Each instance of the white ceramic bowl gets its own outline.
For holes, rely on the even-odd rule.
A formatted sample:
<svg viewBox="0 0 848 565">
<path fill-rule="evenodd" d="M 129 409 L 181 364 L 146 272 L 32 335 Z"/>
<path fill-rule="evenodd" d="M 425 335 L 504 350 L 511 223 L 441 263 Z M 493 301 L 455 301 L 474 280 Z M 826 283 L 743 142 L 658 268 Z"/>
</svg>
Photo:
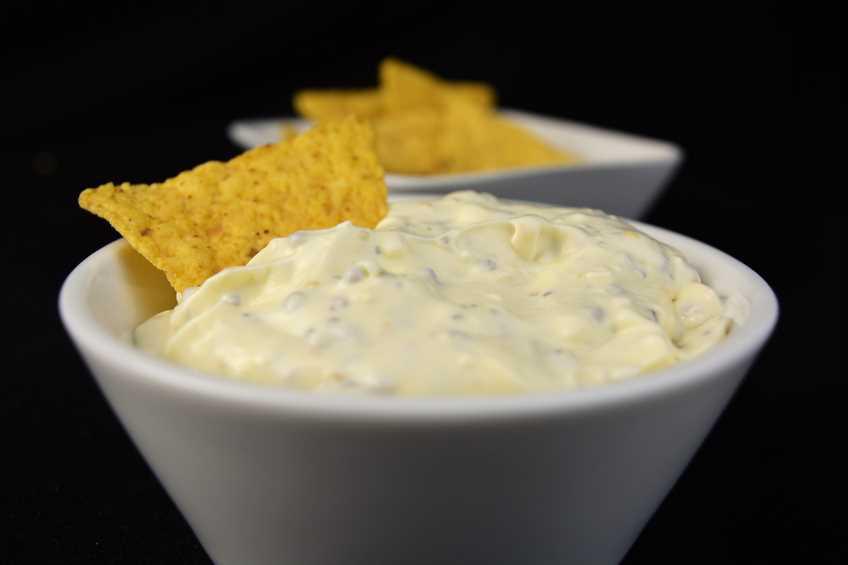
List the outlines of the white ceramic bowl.
<svg viewBox="0 0 848 565">
<path fill-rule="evenodd" d="M 682 160 L 680 148 L 668 142 L 631 135 L 568 121 L 512 110 L 503 110 L 501 115 L 531 130 L 550 143 L 579 154 L 584 161 L 576 165 L 522 168 L 495 172 L 424 176 L 386 174 L 386 181 L 393 193 L 410 192 L 445 193 L 457 190 L 476 190 L 490 193 L 503 198 L 530 200 L 566 206 L 591 207 L 628 218 L 640 218 L 655 200 Z M 309 127 L 309 121 L 295 118 L 236 121 L 229 126 L 228 135 L 233 142 L 244 149 L 277 141 L 284 124 L 301 131 Z"/>
<path fill-rule="evenodd" d="M 613 564 L 620 560 L 683 470 L 729 400 L 775 325 L 779 308 L 772 290 L 755 272 L 720 251 L 681 235 L 642 225 L 643 230 L 683 251 L 718 291 L 739 292 L 749 303 L 748 319 L 722 343 L 697 359 L 630 381 L 582 391 L 497 398 L 428 399 L 368 398 L 299 393 L 211 377 L 147 355 L 132 347 L 126 337 L 136 324 L 174 301 L 163 277 L 120 240 L 87 257 L 67 278 L 60 295 L 61 318 L 115 412 L 213 560 L 218 563 L 365 564 Z"/>
</svg>

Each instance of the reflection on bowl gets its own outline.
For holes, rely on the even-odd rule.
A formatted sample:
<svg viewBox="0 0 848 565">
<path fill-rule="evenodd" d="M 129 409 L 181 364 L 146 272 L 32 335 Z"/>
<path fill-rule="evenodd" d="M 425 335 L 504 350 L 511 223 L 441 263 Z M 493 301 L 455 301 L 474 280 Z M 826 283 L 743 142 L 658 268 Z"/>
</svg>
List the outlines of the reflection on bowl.
<svg viewBox="0 0 848 565">
<path fill-rule="evenodd" d="M 492 172 L 423 176 L 387 174 L 386 181 L 392 193 L 409 192 L 445 193 L 457 190 L 474 190 L 491 193 L 499 197 L 543 202 L 565 206 L 590 207 L 628 218 L 639 218 L 645 214 L 682 161 L 682 150 L 671 143 L 612 131 L 578 123 L 511 110 L 503 110 L 503 115 L 535 133 L 553 145 L 577 154 L 582 158 L 579 164 L 515 169 Z M 309 121 L 295 118 L 248 120 L 233 122 L 228 129 L 229 138 L 239 147 L 248 148 L 278 141 L 282 128 L 287 125 L 299 131 L 309 127 Z"/>
<path fill-rule="evenodd" d="M 774 327 L 778 309 L 774 294 L 758 275 L 736 260 L 704 244 L 664 230 L 640 225 L 647 233 L 681 250 L 717 291 L 741 293 L 750 306 L 746 322 L 733 330 L 724 342 L 694 360 L 629 381 L 583 391 L 493 398 L 388 398 L 300 393 L 212 377 L 144 354 L 124 339 L 134 326 L 172 301 L 172 292 L 151 267 L 133 259 L 125 241 L 112 242 L 82 262 L 67 278 L 59 300 L 63 322 L 117 415 L 215 563 L 618 563 L 684 468 L 727 403 Z"/>
</svg>

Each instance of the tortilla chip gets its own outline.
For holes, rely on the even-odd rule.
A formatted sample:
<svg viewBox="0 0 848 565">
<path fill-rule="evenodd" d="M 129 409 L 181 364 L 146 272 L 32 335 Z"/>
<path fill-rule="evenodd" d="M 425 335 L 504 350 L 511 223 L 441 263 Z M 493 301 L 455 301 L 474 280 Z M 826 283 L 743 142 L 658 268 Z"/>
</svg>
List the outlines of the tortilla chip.
<svg viewBox="0 0 848 565">
<path fill-rule="evenodd" d="M 449 97 L 467 101 L 473 105 L 485 109 L 494 110 L 496 105 L 496 96 L 494 88 L 487 84 L 478 82 L 460 81 L 462 82 L 450 82 L 445 84 Z"/>
<path fill-rule="evenodd" d="M 390 113 L 425 107 L 439 107 L 448 101 L 457 99 L 486 108 L 495 108 L 495 93 L 493 88 L 483 83 L 471 82 L 452 82 L 443 80 L 433 74 L 393 58 L 387 58 L 380 65 L 380 89 L 368 89 L 304 90 L 296 93 L 293 99 L 293 105 L 297 113 L 315 122 L 340 118 L 352 114 L 371 119 Z"/>
<path fill-rule="evenodd" d="M 306 90 L 296 93 L 293 102 L 295 110 L 301 115 L 316 122 L 343 118 L 348 115 L 352 114 L 367 118 L 372 118 L 380 114 L 382 109 L 380 92 L 375 89 L 361 90 Z"/>
<path fill-rule="evenodd" d="M 492 112 L 484 111 L 466 104 L 457 103 L 450 106 L 445 115 L 446 125 L 439 143 L 439 152 L 444 156 L 442 173 L 457 173 L 471 171 L 485 171 L 538 166 L 571 164 L 577 161 L 574 155 L 552 146 L 530 131 Z"/>
<path fill-rule="evenodd" d="M 446 169 L 446 160 L 440 149 L 441 140 L 445 134 L 444 129 L 449 126 L 441 111 L 431 108 L 404 111 L 400 113 L 386 115 L 374 121 L 377 153 L 381 163 L 387 171 L 406 174 L 421 175 L 429 174 Z"/>
<path fill-rule="evenodd" d="M 446 81 L 429 72 L 394 58 L 387 58 L 381 62 L 379 69 L 380 89 L 359 90 L 302 91 L 295 96 L 294 104 L 298 112 L 308 118 L 317 121 L 353 113 L 370 119 L 375 127 L 378 157 L 386 170 L 395 173 L 419 175 L 471 172 L 522 167 L 573 163 L 578 160 L 575 156 L 551 146 L 531 132 L 497 115 L 495 109 L 495 93 L 492 87 L 483 83 Z"/>
<path fill-rule="evenodd" d="M 406 174 L 441 174 L 504 169 L 526 166 L 540 166 L 577 162 L 576 156 L 549 145 L 527 130 L 477 106 L 461 101 L 455 101 L 441 109 L 419 109 L 383 116 L 375 121 L 378 155 L 386 170 Z"/>
<path fill-rule="evenodd" d="M 373 131 L 364 120 L 350 117 L 340 121 L 321 124 L 290 141 L 256 148 L 226 162 L 208 162 L 164 182 L 149 185 L 109 184 L 83 191 L 78 199 L 81 207 L 109 221 L 133 247 L 155 266 L 164 271 L 171 285 L 179 292 L 199 284 L 224 268 L 244 264 L 273 238 L 288 235 L 298 230 L 328 228 L 346 220 L 372 229 L 387 213 L 387 191 L 374 149 Z"/>
<path fill-rule="evenodd" d="M 464 101 L 472 105 L 491 110 L 495 105 L 495 93 L 493 88 L 483 83 L 465 82 L 452 83 L 441 79 L 434 74 L 394 58 L 387 58 L 381 62 L 379 69 L 380 86 L 384 111 L 388 113 L 401 112 L 428 107 L 441 107 L 455 100 Z"/>
</svg>

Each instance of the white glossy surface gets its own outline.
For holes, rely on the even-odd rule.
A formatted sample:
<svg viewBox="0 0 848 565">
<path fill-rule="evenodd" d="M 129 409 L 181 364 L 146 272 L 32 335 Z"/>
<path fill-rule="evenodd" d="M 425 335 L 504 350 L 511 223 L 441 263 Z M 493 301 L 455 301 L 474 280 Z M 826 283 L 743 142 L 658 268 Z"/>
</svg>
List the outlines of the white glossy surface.
<svg viewBox="0 0 848 565">
<path fill-rule="evenodd" d="M 530 200 L 566 206 L 581 206 L 601 209 L 609 213 L 631 218 L 640 218 L 655 200 L 682 160 L 682 151 L 672 143 L 622 133 L 573 122 L 512 110 L 503 110 L 503 115 L 530 129 L 552 144 L 577 153 L 584 161 L 578 165 L 525 168 L 495 172 L 424 176 L 386 174 L 386 183 L 393 192 L 416 192 L 441 193 L 468 189 L 491 193 L 504 198 Z M 233 142 L 244 149 L 278 141 L 282 125 L 289 125 L 300 131 L 310 126 L 308 121 L 296 118 L 237 121 L 229 125 L 228 134 Z"/>
<path fill-rule="evenodd" d="M 740 291 L 750 303 L 749 319 L 720 345 L 696 359 L 639 379 L 586 391 L 501 398 L 429 399 L 371 398 L 313 395 L 212 378 L 138 352 L 123 338 L 132 327 L 168 302 L 171 294 L 163 278 L 128 251 L 123 240 L 108 245 L 84 261 L 66 280 L 59 300 L 62 320 L 116 413 L 212 558 L 219 563 L 453 563 L 547 563 L 612 564 L 620 560 L 703 440 L 771 332 L 778 316 L 776 298 L 764 281 L 741 263 L 710 247 L 667 231 L 642 225 L 641 229 L 681 250 L 715 288 Z"/>
</svg>

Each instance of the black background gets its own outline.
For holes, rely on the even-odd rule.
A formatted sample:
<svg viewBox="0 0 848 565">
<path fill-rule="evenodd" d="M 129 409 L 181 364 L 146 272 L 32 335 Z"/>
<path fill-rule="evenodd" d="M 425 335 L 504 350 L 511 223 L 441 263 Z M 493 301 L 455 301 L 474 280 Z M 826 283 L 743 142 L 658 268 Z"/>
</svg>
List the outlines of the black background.
<svg viewBox="0 0 848 565">
<path fill-rule="evenodd" d="M 375 81 L 375 65 L 384 55 L 395 54 L 451 78 L 486 80 L 496 85 L 503 105 L 672 140 L 686 148 L 687 162 L 646 220 L 709 242 L 746 262 L 774 286 L 782 305 L 781 321 L 773 339 L 710 437 L 626 558 L 625 563 L 844 563 L 846 558 L 846 468 L 837 457 L 845 450 L 844 342 L 845 282 L 834 266 L 845 260 L 846 216 L 842 207 L 845 120 L 844 27 L 835 15 L 813 5 L 786 10 L 771 4 L 680 3 L 677 8 L 605 3 L 553 12 L 543 4 L 367 4 L 289 3 L 270 8 L 245 2 L 216 6 L 195 2 L 152 5 L 40 2 L 0 7 L 2 193 L 4 365 L 1 382 L 4 469 L 11 472 L 0 493 L 0 563 L 207 563 L 207 557 L 116 421 L 60 326 L 55 305 L 61 281 L 83 257 L 117 237 L 108 225 L 76 208 L 77 192 L 106 181 L 158 181 L 208 159 L 227 159 L 238 152 L 225 136 L 225 124 L 239 117 L 289 115 L 291 92 L 303 86 L 368 86 Z"/>
</svg>

